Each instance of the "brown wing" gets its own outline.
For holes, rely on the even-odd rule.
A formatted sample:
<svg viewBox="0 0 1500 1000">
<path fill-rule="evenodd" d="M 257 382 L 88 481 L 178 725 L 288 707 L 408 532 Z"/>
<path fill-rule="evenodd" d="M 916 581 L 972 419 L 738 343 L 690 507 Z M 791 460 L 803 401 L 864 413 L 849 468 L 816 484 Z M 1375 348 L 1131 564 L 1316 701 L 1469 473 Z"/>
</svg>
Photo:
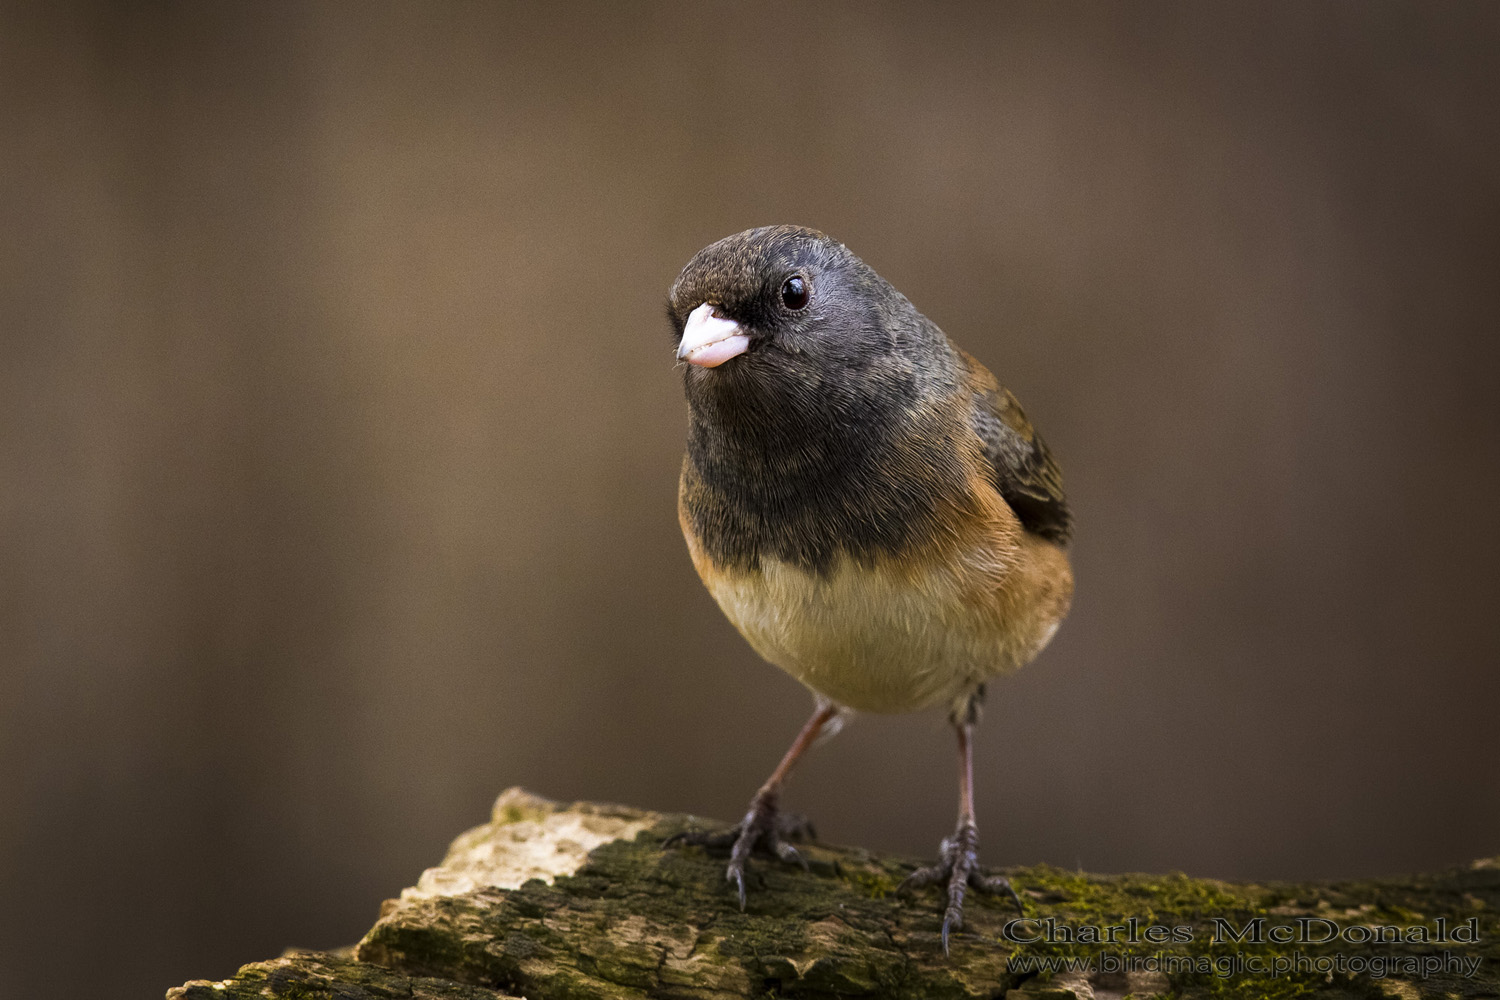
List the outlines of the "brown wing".
<svg viewBox="0 0 1500 1000">
<path fill-rule="evenodd" d="M 965 352 L 960 352 L 975 374 L 971 423 L 983 443 L 999 491 L 1027 530 L 1058 545 L 1065 545 L 1071 536 L 1071 518 L 1064 495 L 1061 472 L 1042 439 L 1035 431 L 1015 397 L 1000 385 L 985 367 Z"/>
</svg>

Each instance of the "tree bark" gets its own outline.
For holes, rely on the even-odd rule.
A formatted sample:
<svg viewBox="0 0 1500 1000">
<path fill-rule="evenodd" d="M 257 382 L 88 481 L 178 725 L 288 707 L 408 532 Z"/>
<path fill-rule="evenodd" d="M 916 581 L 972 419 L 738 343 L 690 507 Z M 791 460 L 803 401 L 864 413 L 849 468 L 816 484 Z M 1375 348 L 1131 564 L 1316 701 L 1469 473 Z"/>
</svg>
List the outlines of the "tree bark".
<svg viewBox="0 0 1500 1000">
<path fill-rule="evenodd" d="M 755 859 L 747 912 L 740 913 L 719 859 L 695 847 L 661 848 L 661 840 L 679 830 L 714 826 L 693 817 L 587 803 L 564 806 L 511 788 L 498 799 L 491 822 L 459 836 L 440 866 L 383 906 L 378 922 L 355 947 L 338 952 L 289 952 L 278 959 L 247 965 L 226 982 L 195 981 L 167 992 L 169 1000 L 428 998 L 722 998 L 776 995 L 819 997 L 865 996 L 1082 1000 L 1134 996 L 1500 997 L 1500 857 L 1432 875 L 1346 882 L 1249 884 L 1167 875 L 1089 875 L 1040 866 L 1005 870 L 1025 902 L 1023 921 L 1008 900 L 969 894 L 965 925 L 945 957 L 939 940 L 942 900 L 934 888 L 903 898 L 894 891 L 914 862 L 816 842 L 802 847 L 809 871 L 771 859 Z"/>
</svg>

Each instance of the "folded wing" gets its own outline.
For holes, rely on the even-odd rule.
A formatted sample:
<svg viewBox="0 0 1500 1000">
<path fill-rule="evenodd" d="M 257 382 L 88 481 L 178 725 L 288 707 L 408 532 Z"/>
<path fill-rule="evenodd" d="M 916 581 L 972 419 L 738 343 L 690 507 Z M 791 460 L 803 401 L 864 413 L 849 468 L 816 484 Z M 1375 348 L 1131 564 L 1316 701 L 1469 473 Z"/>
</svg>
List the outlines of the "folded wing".
<svg viewBox="0 0 1500 1000">
<path fill-rule="evenodd" d="M 972 424 L 984 446 L 998 490 L 1028 531 L 1060 545 L 1065 545 L 1071 536 L 1071 519 L 1064 493 L 1060 469 L 1013 395 L 999 384 L 988 370 L 965 352 L 962 356 L 975 372 L 978 387 L 973 396 Z"/>
</svg>

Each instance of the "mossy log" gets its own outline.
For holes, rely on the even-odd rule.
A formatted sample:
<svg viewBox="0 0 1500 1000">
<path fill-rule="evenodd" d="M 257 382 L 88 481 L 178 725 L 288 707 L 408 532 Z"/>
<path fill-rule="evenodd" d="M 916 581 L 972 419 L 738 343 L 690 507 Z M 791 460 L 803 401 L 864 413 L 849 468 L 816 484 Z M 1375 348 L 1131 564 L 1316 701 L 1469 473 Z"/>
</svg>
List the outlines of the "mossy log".
<svg viewBox="0 0 1500 1000">
<path fill-rule="evenodd" d="M 225 982 L 195 981 L 168 991 L 169 1000 L 432 998 L 720 998 L 757 996 L 842 997 L 864 996 L 1075 1000 L 1136 995 L 1287 997 L 1500 997 L 1500 857 L 1438 874 L 1350 882 L 1247 884 L 1171 875 L 1090 875 L 1041 866 L 1004 870 L 1020 892 L 1027 913 L 1020 921 L 1010 901 L 970 895 L 966 925 L 945 957 L 939 938 L 941 902 L 932 888 L 904 898 L 894 891 L 916 862 L 818 843 L 803 846 L 810 871 L 771 860 L 756 861 L 747 912 L 741 912 L 724 877 L 724 861 L 694 847 L 661 849 L 662 839 L 680 830 L 716 825 L 693 817 L 586 803 L 565 806 L 511 788 L 498 799 L 491 822 L 459 836 L 440 865 L 383 907 L 378 922 L 355 947 L 336 952 L 290 951 L 278 959 L 247 965 Z"/>
</svg>

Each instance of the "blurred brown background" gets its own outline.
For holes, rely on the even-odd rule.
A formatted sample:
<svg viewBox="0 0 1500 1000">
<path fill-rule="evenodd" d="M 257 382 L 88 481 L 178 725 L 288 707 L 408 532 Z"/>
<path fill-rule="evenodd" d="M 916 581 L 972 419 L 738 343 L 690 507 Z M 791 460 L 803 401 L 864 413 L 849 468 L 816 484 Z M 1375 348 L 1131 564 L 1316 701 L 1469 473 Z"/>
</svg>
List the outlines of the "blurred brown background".
<svg viewBox="0 0 1500 1000">
<path fill-rule="evenodd" d="M 1040 662 L 993 690 L 978 761 L 986 860 L 1258 878 L 1342 876 L 1428 869 L 1500 852 L 1496 724 L 1500 276 L 1500 7 L 1356 3 L 1206 5 L 513 7 L 494 5 L 179 4 L 9 7 L 0 26 L 0 990 L 5 996 L 144 995 L 297 945 L 346 944 L 506 786 L 734 817 L 803 719 L 809 700 L 734 635 L 695 579 L 675 525 L 675 489 L 685 418 L 661 303 L 676 270 L 703 244 L 756 223 L 803 222 L 841 237 L 1015 389 L 1063 462 L 1077 516 L 1075 613 Z M 954 818 L 951 738 L 935 716 L 862 719 L 808 760 L 789 793 L 829 838 L 929 857 Z"/>
</svg>

